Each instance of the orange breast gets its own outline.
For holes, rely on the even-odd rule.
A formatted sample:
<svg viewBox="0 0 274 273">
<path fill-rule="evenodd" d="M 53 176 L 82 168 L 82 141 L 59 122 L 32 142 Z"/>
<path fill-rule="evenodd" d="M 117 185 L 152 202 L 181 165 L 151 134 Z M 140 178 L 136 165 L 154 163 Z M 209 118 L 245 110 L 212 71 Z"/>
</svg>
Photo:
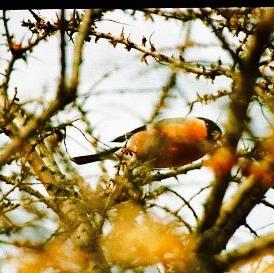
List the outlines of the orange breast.
<svg viewBox="0 0 274 273">
<path fill-rule="evenodd" d="M 157 168 L 182 166 L 200 158 L 208 152 L 208 142 L 206 141 L 207 129 L 204 122 L 200 119 L 190 118 L 181 123 L 173 123 L 167 124 L 156 129 L 152 129 L 134 134 L 129 140 L 127 144 L 128 149 L 136 153 L 136 159 L 143 161 L 149 161 L 153 167 Z"/>
</svg>

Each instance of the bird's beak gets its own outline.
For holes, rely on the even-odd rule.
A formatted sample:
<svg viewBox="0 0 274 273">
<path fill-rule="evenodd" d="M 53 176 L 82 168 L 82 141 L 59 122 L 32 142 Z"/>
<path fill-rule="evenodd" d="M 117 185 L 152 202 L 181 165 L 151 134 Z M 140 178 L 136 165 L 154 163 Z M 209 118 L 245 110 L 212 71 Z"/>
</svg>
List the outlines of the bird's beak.
<svg viewBox="0 0 274 273">
<path fill-rule="evenodd" d="M 221 140 L 217 140 L 216 143 L 217 147 L 218 147 L 222 146 L 223 142 Z"/>
<path fill-rule="evenodd" d="M 212 138 L 214 141 L 219 141 L 220 140 L 222 135 L 221 132 L 217 131 L 215 131 L 214 133 L 213 131 Z"/>
</svg>

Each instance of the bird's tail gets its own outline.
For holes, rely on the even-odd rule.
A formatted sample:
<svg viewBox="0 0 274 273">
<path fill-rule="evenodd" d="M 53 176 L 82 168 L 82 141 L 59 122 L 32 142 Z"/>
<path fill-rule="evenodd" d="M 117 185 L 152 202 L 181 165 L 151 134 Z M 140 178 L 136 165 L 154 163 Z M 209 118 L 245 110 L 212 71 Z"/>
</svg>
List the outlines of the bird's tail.
<svg viewBox="0 0 274 273">
<path fill-rule="evenodd" d="M 112 154 L 121 148 L 119 147 L 116 147 L 109 149 L 105 151 L 100 152 L 96 154 L 80 156 L 71 158 L 72 161 L 79 165 L 90 163 L 107 159 L 110 159 Z"/>
</svg>

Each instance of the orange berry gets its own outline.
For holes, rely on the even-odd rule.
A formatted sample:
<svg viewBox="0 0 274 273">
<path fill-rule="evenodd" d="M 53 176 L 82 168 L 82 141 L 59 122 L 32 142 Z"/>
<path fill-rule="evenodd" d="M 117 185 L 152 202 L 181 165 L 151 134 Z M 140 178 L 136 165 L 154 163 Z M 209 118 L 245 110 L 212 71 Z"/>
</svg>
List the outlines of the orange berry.
<svg viewBox="0 0 274 273">
<path fill-rule="evenodd" d="M 259 181 L 267 186 L 272 185 L 274 180 L 274 174 L 269 165 L 267 161 L 256 161 L 252 163 L 249 168 L 249 174 L 255 176 L 258 181 L 259 179 Z"/>
<path fill-rule="evenodd" d="M 222 148 L 217 149 L 211 157 L 206 161 L 204 165 L 208 167 L 213 169 L 216 172 L 229 172 L 236 161 L 236 159 L 235 155 L 230 149 L 225 147 L 220 147 Z"/>
</svg>

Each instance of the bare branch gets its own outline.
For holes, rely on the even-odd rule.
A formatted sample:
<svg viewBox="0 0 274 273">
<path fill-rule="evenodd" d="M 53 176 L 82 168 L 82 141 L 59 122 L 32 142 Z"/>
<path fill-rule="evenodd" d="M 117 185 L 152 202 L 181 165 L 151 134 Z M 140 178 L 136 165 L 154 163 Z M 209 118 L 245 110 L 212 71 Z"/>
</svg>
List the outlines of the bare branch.
<svg viewBox="0 0 274 273">
<path fill-rule="evenodd" d="M 238 262 L 242 262 L 246 260 L 254 258 L 259 255 L 269 250 L 273 251 L 274 247 L 274 233 L 271 233 L 271 234 L 263 236 L 251 242 L 241 246 L 231 251 L 220 254 L 216 256 L 216 261 L 220 264 L 222 268 L 226 268 L 227 269 L 231 267 L 237 263 Z"/>
<path fill-rule="evenodd" d="M 167 188 L 169 192 L 170 191 L 171 192 L 181 199 L 185 205 L 189 208 L 193 215 L 196 221 L 198 221 L 198 216 L 195 211 L 190 204 L 189 201 L 188 201 L 182 196 L 173 190 L 169 188 Z"/>
<path fill-rule="evenodd" d="M 200 161 L 201 162 L 197 161 L 199 162 L 189 164 L 175 169 L 167 172 L 165 173 L 161 173 L 159 172 L 154 175 L 149 176 L 145 179 L 143 179 L 139 182 L 143 185 L 150 183 L 154 181 L 162 181 L 162 180 L 170 178 L 175 177 L 181 174 L 185 174 L 193 170 L 200 169 L 202 166 L 202 162 Z M 136 181 L 138 181 L 138 177 L 137 176 Z"/>
<path fill-rule="evenodd" d="M 57 211 L 56 207 L 54 203 L 39 192 L 35 190 L 31 187 L 23 183 L 18 183 L 12 178 L 1 175 L 0 176 L 0 180 L 4 181 L 7 184 L 13 185 L 14 187 L 18 187 L 19 189 L 24 191 L 28 193 L 32 196 L 34 196 L 41 202 L 47 205 L 47 207 L 52 209 L 52 210 L 56 212 Z"/>
<path fill-rule="evenodd" d="M 100 39 L 107 39 L 114 47 L 118 44 L 124 44 L 127 50 L 135 49 L 140 52 L 144 53 L 144 54 L 141 60 L 145 61 L 145 57 L 151 56 L 157 62 L 164 64 L 169 64 L 174 67 L 180 69 L 185 72 L 188 72 L 196 74 L 199 76 L 204 76 L 204 77 L 213 79 L 217 76 L 222 75 L 229 77 L 233 76 L 232 75 L 230 69 L 218 66 L 212 66 L 212 68 L 206 68 L 201 65 L 195 64 L 188 62 L 182 61 L 173 57 L 173 56 L 170 57 L 159 52 L 160 51 L 148 49 L 133 42 L 129 37 L 125 38 L 124 34 L 116 37 L 110 33 L 105 33 L 97 31 L 92 31 L 91 35 L 96 36 L 96 41 Z"/>
</svg>

